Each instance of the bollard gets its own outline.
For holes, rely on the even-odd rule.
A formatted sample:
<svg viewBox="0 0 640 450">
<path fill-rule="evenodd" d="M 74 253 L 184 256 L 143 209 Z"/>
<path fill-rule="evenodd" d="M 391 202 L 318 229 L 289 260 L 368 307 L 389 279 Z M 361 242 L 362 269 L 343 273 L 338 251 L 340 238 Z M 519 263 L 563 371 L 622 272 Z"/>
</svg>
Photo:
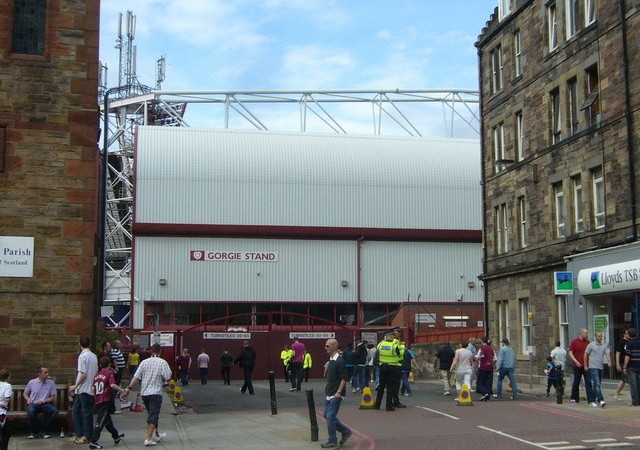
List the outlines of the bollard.
<svg viewBox="0 0 640 450">
<path fill-rule="evenodd" d="M 313 394 L 313 388 L 305 390 L 307 398 L 307 402 L 309 411 L 310 424 L 311 434 L 311 441 L 316 443 L 319 439 L 319 430 L 315 410 L 315 406 Z"/>
<path fill-rule="evenodd" d="M 557 388 L 556 390 L 557 404 L 562 404 L 563 402 L 564 390 L 564 376 L 563 369 L 559 369 L 558 371 L 556 383 Z"/>
<path fill-rule="evenodd" d="M 269 381 L 270 387 L 271 409 L 271 414 L 273 415 L 277 415 L 277 403 L 276 399 L 275 378 L 274 371 L 269 371 L 268 374 Z"/>
</svg>

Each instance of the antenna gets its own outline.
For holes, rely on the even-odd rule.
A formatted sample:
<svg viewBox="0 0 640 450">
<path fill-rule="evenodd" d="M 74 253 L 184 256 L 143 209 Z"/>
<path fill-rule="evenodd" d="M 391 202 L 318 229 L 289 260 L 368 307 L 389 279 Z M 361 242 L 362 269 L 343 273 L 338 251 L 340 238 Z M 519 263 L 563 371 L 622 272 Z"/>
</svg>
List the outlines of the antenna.
<svg viewBox="0 0 640 450">
<path fill-rule="evenodd" d="M 166 62 L 165 55 L 162 55 L 157 59 L 156 64 L 156 89 L 161 89 L 161 85 L 164 80 L 165 80 L 165 76 Z"/>
</svg>

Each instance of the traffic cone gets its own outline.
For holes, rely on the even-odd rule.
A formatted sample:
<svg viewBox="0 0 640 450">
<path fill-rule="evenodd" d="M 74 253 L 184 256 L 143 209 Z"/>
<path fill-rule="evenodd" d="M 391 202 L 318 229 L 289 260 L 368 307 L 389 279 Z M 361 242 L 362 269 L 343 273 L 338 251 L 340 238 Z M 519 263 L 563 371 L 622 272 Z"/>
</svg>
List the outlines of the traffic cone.
<svg viewBox="0 0 640 450">
<path fill-rule="evenodd" d="M 359 409 L 374 409 L 374 402 L 372 394 L 371 388 L 367 386 L 362 389 L 362 391 L 361 400 Z"/>
<path fill-rule="evenodd" d="M 408 378 L 408 382 L 413 383 L 414 381 L 414 375 L 412 371 L 410 372 L 409 373 Z"/>
<path fill-rule="evenodd" d="M 176 385 L 175 380 L 171 379 L 169 381 L 168 387 L 168 391 L 169 393 L 173 393 Z"/>
<path fill-rule="evenodd" d="M 473 406 L 473 404 L 470 389 L 468 385 L 464 384 L 461 389 L 459 394 L 458 401 L 458 406 Z"/>
<path fill-rule="evenodd" d="M 181 391 L 181 387 L 177 386 L 175 386 L 173 394 L 173 403 L 176 404 L 180 404 L 184 402 L 184 400 Z"/>
<path fill-rule="evenodd" d="M 141 395 L 142 394 L 138 393 L 135 400 L 134 404 L 131 408 L 131 411 L 137 412 L 141 412 L 143 411 L 143 407 L 141 403 Z"/>
</svg>

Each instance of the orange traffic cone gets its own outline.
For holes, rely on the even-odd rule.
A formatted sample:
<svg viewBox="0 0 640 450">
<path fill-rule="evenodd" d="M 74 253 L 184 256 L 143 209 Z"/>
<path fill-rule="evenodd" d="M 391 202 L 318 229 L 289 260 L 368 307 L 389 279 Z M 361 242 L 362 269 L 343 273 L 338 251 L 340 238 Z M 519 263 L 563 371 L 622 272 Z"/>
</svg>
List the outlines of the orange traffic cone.
<svg viewBox="0 0 640 450">
<path fill-rule="evenodd" d="M 138 393 L 134 404 L 131 409 L 131 411 L 137 412 L 141 412 L 143 411 L 143 407 L 141 403 L 140 404 L 141 395 L 142 394 Z"/>
</svg>

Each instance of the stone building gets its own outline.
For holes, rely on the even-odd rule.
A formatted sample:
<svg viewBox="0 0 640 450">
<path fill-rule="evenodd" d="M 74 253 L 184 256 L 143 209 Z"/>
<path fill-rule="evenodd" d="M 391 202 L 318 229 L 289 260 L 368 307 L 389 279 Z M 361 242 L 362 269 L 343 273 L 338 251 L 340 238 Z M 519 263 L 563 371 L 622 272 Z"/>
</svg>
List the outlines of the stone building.
<svg viewBox="0 0 640 450">
<path fill-rule="evenodd" d="M 59 382 L 66 382 L 75 372 L 78 336 L 93 334 L 94 300 L 95 240 L 97 221 L 97 141 L 99 137 L 99 113 L 97 104 L 99 1 L 57 0 L 11 0 L 0 2 L 0 344 L 1 366 L 10 369 L 14 384 L 23 383 L 36 374 L 40 364 L 47 364 Z"/>
<path fill-rule="evenodd" d="M 534 351 L 535 373 L 557 339 L 566 347 L 581 327 L 603 331 L 607 341 L 614 346 L 624 328 L 638 325 L 636 298 L 640 290 L 640 247 L 638 243 L 638 152 L 640 70 L 640 16 L 637 2 L 590 0 L 501 0 L 475 43 L 479 53 L 482 123 L 484 238 L 485 243 L 483 277 L 486 291 L 488 332 L 495 342 L 509 337 L 520 359 L 527 360 Z"/>
</svg>

